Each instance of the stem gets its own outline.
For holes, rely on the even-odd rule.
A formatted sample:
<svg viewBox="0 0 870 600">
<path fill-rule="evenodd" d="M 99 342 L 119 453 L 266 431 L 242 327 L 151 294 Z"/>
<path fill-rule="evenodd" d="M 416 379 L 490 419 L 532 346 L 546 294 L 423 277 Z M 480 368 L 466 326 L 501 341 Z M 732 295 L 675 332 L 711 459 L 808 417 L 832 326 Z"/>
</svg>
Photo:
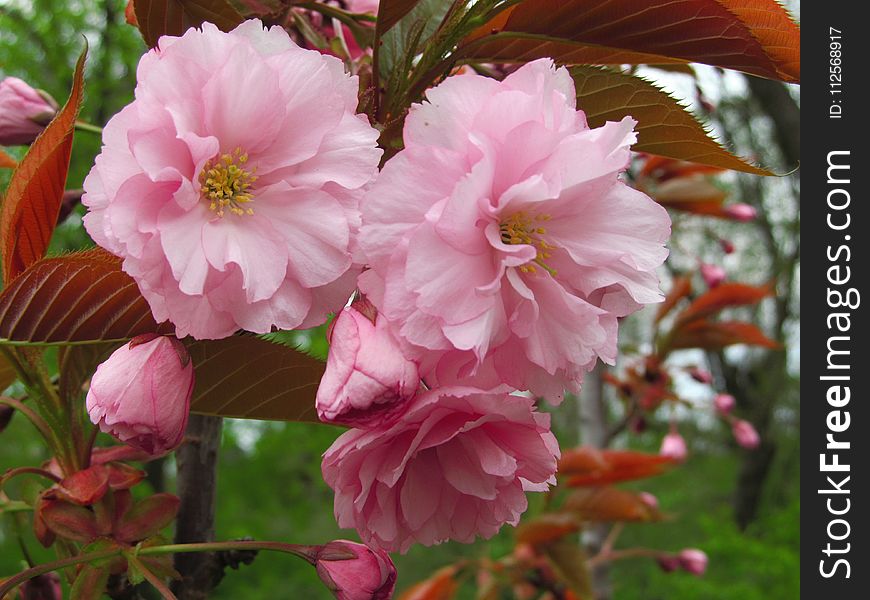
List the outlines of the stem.
<svg viewBox="0 0 870 600">
<path fill-rule="evenodd" d="M 102 135 L 103 131 L 101 127 L 77 120 L 75 123 L 75 129 L 88 132 L 97 134 Z"/>
<path fill-rule="evenodd" d="M 54 482 L 59 483 L 61 479 L 49 471 L 35 467 L 28 467 L 26 466 L 9 469 L 0 477 L 0 490 L 5 485 L 8 480 L 18 475 L 25 474 L 33 474 L 41 476 Z"/>
<path fill-rule="evenodd" d="M 660 550 L 647 548 L 631 548 L 627 549 L 600 553 L 592 557 L 588 561 L 588 565 L 591 567 L 599 566 L 601 563 L 608 562 L 630 558 L 656 558 L 668 554 Z"/>
<path fill-rule="evenodd" d="M 0 404 L 4 404 L 11 407 L 25 415 L 38 430 L 49 445 L 53 445 L 57 441 L 51 429 L 45 420 L 34 411 L 20 401 L 10 397 L 4 396 L 0 396 Z"/>
<path fill-rule="evenodd" d="M 127 555 L 127 559 L 160 594 L 166 600 L 178 600 L 177 598 L 161 579 L 151 571 L 135 556 Z"/>
<path fill-rule="evenodd" d="M 140 556 L 240 549 L 255 550 L 270 550 L 290 554 L 304 559 L 312 565 L 320 547 L 314 546 L 299 545 L 280 542 L 232 541 L 195 544 L 178 544 L 144 547 L 139 548 L 136 554 Z M 118 547 L 75 556 L 39 565 L 23 571 L 0 583 L 0 598 L 2 598 L 23 582 L 40 575 L 67 567 L 109 558 L 120 555 L 124 552 L 125 548 Z"/>
</svg>

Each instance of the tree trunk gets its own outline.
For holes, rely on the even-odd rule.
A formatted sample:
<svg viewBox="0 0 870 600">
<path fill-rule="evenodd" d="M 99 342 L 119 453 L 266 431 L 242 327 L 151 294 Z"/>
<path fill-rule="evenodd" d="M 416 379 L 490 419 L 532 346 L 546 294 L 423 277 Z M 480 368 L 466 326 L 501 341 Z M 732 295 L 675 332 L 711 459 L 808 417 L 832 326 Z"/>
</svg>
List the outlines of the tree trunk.
<svg viewBox="0 0 870 600">
<path fill-rule="evenodd" d="M 209 542 L 214 540 L 217 459 L 221 436 L 222 419 L 218 417 L 190 415 L 184 442 L 176 452 L 177 470 L 177 492 L 181 501 L 176 526 L 175 543 Z M 222 578 L 223 571 L 215 553 L 181 553 L 175 555 L 174 567 L 182 576 L 182 580 L 173 582 L 172 590 L 180 600 L 203 600 Z"/>
<path fill-rule="evenodd" d="M 604 390 L 604 365 L 599 362 L 593 371 L 585 377 L 580 396 L 579 406 L 581 443 L 598 448 L 604 447 L 608 434 L 608 426 Z M 596 600 L 609 600 L 612 596 L 612 587 L 610 579 L 610 566 L 605 563 L 591 569 L 592 585 Z M 590 524 L 584 531 L 583 540 L 588 552 L 593 555 L 599 552 L 611 527 L 604 523 Z"/>
</svg>

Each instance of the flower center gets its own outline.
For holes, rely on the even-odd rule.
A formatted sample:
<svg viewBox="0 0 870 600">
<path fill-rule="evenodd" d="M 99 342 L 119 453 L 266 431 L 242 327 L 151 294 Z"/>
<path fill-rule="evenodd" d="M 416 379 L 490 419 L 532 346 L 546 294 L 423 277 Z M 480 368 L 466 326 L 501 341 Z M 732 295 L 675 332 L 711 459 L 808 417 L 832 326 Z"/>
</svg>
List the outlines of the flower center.
<svg viewBox="0 0 870 600">
<path fill-rule="evenodd" d="M 525 264 L 519 267 L 521 272 L 534 274 L 538 271 L 535 264 L 545 270 L 552 276 L 556 276 L 557 271 L 544 262 L 553 255 L 551 251 L 556 248 L 549 244 L 543 237 L 546 233 L 546 228 L 540 224 L 551 219 L 551 214 L 540 214 L 530 217 L 523 210 L 514 214 L 500 224 L 501 239 L 506 244 L 524 244 L 533 246 L 536 250 L 536 256 L 532 264 Z"/>
<path fill-rule="evenodd" d="M 215 212 L 218 217 L 223 217 L 226 210 L 237 215 L 254 215 L 253 207 L 243 207 L 254 200 L 249 189 L 258 178 L 254 175 L 255 169 L 245 169 L 249 154 L 242 152 L 241 148 L 237 148 L 231 153 L 226 153 L 209 160 L 204 166 L 199 176 L 202 198 L 209 202 L 209 209 Z"/>
</svg>

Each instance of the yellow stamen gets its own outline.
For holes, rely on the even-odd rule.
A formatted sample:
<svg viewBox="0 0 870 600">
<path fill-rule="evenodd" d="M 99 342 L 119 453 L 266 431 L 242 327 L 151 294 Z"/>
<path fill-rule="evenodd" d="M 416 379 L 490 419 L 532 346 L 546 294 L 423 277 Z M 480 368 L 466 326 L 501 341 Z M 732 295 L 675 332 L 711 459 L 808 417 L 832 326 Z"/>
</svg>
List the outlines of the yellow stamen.
<svg viewBox="0 0 870 600">
<path fill-rule="evenodd" d="M 243 153 L 241 148 L 237 148 L 231 153 L 226 153 L 212 159 L 205 164 L 199 176 L 202 198 L 209 202 L 209 209 L 215 212 L 218 217 L 223 217 L 226 210 L 237 215 L 254 215 L 253 208 L 243 206 L 253 201 L 253 197 L 250 188 L 257 179 L 254 169 L 249 170 L 239 165 L 246 165 L 249 157 L 247 153 Z"/>
<path fill-rule="evenodd" d="M 537 225 L 532 221 L 545 222 L 551 220 L 551 215 L 545 214 L 538 214 L 531 219 L 525 212 L 521 211 L 512 215 L 500 224 L 501 238 L 503 243 L 512 245 L 523 244 L 530 245 L 536 248 L 536 256 L 533 261 L 552 276 L 557 276 L 557 271 L 548 265 L 544 261 L 552 256 L 552 251 L 556 248 L 541 237 L 547 233 L 546 228 Z M 522 273 L 537 274 L 536 265 L 526 264 L 519 267 Z"/>
</svg>

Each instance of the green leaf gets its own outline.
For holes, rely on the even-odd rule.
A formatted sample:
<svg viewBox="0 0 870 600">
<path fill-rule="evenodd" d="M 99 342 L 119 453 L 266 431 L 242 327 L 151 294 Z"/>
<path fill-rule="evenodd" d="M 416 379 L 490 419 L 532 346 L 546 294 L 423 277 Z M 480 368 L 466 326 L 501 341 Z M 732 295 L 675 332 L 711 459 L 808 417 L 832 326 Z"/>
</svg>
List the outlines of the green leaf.
<svg viewBox="0 0 870 600">
<path fill-rule="evenodd" d="M 244 335 L 218 340 L 203 340 L 189 343 L 188 347 L 195 369 L 195 386 L 190 410 L 195 413 L 233 417 L 270 420 L 317 421 L 314 403 L 317 388 L 325 367 L 323 363 L 298 350 L 257 337 Z"/>
<path fill-rule="evenodd" d="M 29 266 L 43 257 L 57 222 L 69 166 L 75 122 L 82 102 L 84 81 L 83 73 L 87 52 L 86 46 L 77 62 L 73 79 L 73 87 L 67 102 L 32 145 L 13 173 L 0 210 L 0 245 L 2 253 L 3 283 L 8 284 Z"/>
<path fill-rule="evenodd" d="M 575 67 L 568 69 L 575 81 L 578 107 L 585 112 L 590 127 L 598 127 L 609 121 L 617 121 L 628 115 L 637 120 L 638 141 L 632 148 L 633 150 L 706 165 L 761 175 L 773 175 L 770 171 L 754 165 L 732 154 L 708 134 L 703 125 L 675 99 L 653 84 L 641 78 L 614 71 L 592 67 Z"/>
</svg>

